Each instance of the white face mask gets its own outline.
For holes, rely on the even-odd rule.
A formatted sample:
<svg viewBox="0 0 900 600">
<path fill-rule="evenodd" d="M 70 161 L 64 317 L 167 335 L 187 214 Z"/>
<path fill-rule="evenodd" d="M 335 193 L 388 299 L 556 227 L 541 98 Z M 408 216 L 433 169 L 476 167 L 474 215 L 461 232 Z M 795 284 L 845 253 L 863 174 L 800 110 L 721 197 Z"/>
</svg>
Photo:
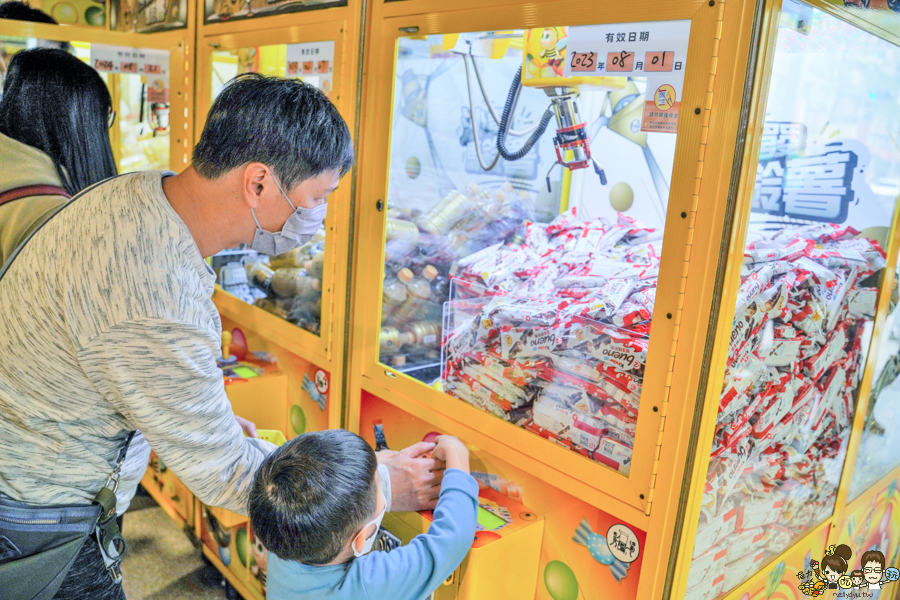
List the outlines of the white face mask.
<svg viewBox="0 0 900 600">
<path fill-rule="evenodd" d="M 277 256 L 306 243 L 317 233 L 327 214 L 327 202 L 323 202 L 320 206 L 312 209 L 294 207 L 276 178 L 272 177 L 285 199 L 294 211 L 287 219 L 280 233 L 273 233 L 262 229 L 253 209 L 250 210 L 257 227 L 251 247 L 252 250 L 271 256 Z"/>
<path fill-rule="evenodd" d="M 379 528 L 385 514 L 387 505 L 382 492 L 381 491 L 382 499 L 384 502 L 384 507 L 375 519 L 365 525 L 359 534 L 354 539 L 352 544 L 354 556 L 358 558 L 370 552 L 376 540 Z M 362 551 L 357 551 L 356 546 L 357 546 L 356 541 L 373 523 L 376 526 L 375 531 L 370 537 L 365 540 Z"/>
</svg>

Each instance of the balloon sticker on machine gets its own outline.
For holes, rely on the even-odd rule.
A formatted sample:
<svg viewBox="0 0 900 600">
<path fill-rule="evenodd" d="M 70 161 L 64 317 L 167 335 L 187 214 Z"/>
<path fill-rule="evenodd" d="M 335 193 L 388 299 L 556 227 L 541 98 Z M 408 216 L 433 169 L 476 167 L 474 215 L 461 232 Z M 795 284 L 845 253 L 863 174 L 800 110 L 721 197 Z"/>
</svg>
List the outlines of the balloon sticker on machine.
<svg viewBox="0 0 900 600">
<path fill-rule="evenodd" d="M 640 555 L 640 543 L 634 531 L 624 524 L 615 524 L 608 529 L 606 536 L 606 541 L 610 551 L 615 558 L 625 563 L 630 563 L 635 561 Z"/>
<path fill-rule="evenodd" d="M 579 26 L 569 27 L 568 40 L 569 58 L 565 64 L 564 73 L 566 77 L 589 72 L 595 76 L 622 77 L 647 80 L 640 131 L 675 133 L 679 117 L 690 30 L 690 20 Z"/>
</svg>

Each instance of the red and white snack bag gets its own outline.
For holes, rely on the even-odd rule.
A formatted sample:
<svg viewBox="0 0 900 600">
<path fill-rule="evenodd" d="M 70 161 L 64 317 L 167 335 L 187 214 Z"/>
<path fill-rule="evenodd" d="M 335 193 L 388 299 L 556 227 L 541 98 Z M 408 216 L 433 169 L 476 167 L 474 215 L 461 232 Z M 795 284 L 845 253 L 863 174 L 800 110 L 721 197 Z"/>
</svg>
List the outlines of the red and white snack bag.
<svg viewBox="0 0 900 600">
<path fill-rule="evenodd" d="M 627 445 L 607 435 L 601 438 L 598 448 L 593 453 L 594 459 L 611 467 L 617 470 L 622 471 L 630 465 L 633 449 Z"/>
<path fill-rule="evenodd" d="M 599 320 L 607 317 L 611 318 L 618 310 L 635 288 L 635 279 L 609 279 L 606 284 L 584 298 L 560 307 L 570 314 L 577 315 Z"/>
<path fill-rule="evenodd" d="M 800 355 L 802 340 L 798 339 L 774 339 L 771 346 L 761 347 L 756 354 L 764 361 L 765 366 L 780 367 L 789 367 L 799 359 Z"/>
<path fill-rule="evenodd" d="M 766 372 L 765 366 L 760 360 L 752 359 L 742 368 L 727 371 L 725 383 L 719 406 L 719 422 L 724 421 L 732 415 L 742 409 L 748 401 L 747 396 L 750 389 Z"/>
<path fill-rule="evenodd" d="M 505 327 L 501 329 L 499 337 L 500 341 L 501 359 L 525 359 L 539 356 L 544 357 L 551 357 L 560 350 L 563 343 L 556 326 L 549 327 Z"/>
<path fill-rule="evenodd" d="M 708 585 L 723 574 L 727 556 L 727 549 L 722 542 L 692 559 L 688 579 L 687 588 L 690 589 L 698 586 L 705 582 Z"/>
<path fill-rule="evenodd" d="M 562 402 L 541 395 L 535 402 L 533 408 L 534 423 L 562 438 L 567 439 L 591 451 L 598 449 L 603 431 L 603 424 L 590 416 L 578 412 L 565 406 Z"/>
<path fill-rule="evenodd" d="M 745 498 L 737 510 L 737 518 L 735 526 L 737 533 L 755 529 L 764 525 L 777 522 L 780 518 L 784 502 L 783 495 L 777 492 L 760 498 Z"/>
<path fill-rule="evenodd" d="M 501 378 L 496 378 L 496 371 L 489 370 L 479 363 L 469 363 L 462 366 L 462 371 L 473 380 L 478 382 L 483 385 L 499 397 L 509 402 L 512 407 L 518 407 L 527 402 L 528 398 L 526 392 L 521 388 L 516 386 Z"/>
<path fill-rule="evenodd" d="M 727 550 L 727 562 L 733 562 L 742 558 L 748 554 L 757 551 L 765 546 L 768 536 L 768 527 L 758 527 L 760 528 L 751 529 L 733 533 L 726 537 L 723 543 Z"/>
<path fill-rule="evenodd" d="M 875 315 L 878 289 L 876 288 L 860 288 L 848 290 L 847 301 L 847 305 L 851 318 L 860 318 L 873 319 Z"/>
<path fill-rule="evenodd" d="M 619 330 L 612 328 L 605 328 L 600 330 L 594 325 L 581 320 L 575 320 L 566 332 L 569 347 L 574 347 L 617 371 L 626 372 L 642 373 L 646 362 L 648 345 L 646 339 L 630 336 Z"/>
<path fill-rule="evenodd" d="M 785 550 L 789 545 L 794 536 L 790 529 L 780 524 L 775 523 L 768 525 L 768 535 L 765 548 L 770 553 L 779 554 Z"/>
<path fill-rule="evenodd" d="M 726 564 L 724 573 L 725 577 L 723 585 L 723 589 L 730 589 L 742 583 L 748 579 L 751 574 L 759 570 L 763 563 L 765 558 L 765 551 L 761 550 L 751 553 L 740 559 Z"/>
<path fill-rule="evenodd" d="M 724 588 L 725 578 L 724 567 L 721 572 L 717 572 L 715 577 L 708 581 L 686 590 L 685 600 L 712 600 L 720 595 Z"/>
<path fill-rule="evenodd" d="M 727 503 L 719 514 L 715 514 L 705 509 L 701 509 L 700 521 L 694 543 L 693 557 L 698 557 L 723 540 L 735 530 L 737 518 L 737 510 L 732 503 Z"/>
</svg>

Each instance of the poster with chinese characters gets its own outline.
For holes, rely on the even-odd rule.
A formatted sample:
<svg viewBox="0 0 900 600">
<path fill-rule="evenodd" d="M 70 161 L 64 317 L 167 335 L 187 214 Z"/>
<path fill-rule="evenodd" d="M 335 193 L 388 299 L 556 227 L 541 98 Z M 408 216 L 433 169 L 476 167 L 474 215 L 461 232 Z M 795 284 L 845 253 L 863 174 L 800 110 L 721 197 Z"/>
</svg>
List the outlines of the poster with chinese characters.
<svg viewBox="0 0 900 600">
<path fill-rule="evenodd" d="M 147 93 L 147 100 L 152 103 L 169 103 L 169 52 L 165 50 L 147 49 L 91 44 L 91 64 L 97 71 L 111 73 L 143 75 L 146 79 Z"/>
<path fill-rule="evenodd" d="M 783 227 L 808 223 L 831 223 L 852 228 L 886 247 L 887 235 L 900 191 L 900 123 L 895 83 L 900 75 L 900 61 L 887 59 L 898 55 L 896 46 L 814 9 L 805 16 L 801 30 L 784 23 L 779 29 L 762 134 L 751 213 L 752 232 L 759 233 Z M 785 10 L 795 13 L 806 6 L 785 0 Z M 855 52 L 841 52 L 842 48 L 855 48 Z"/>
<path fill-rule="evenodd" d="M 334 51 L 334 42 L 331 41 L 289 44 L 286 53 L 286 76 L 291 77 L 299 77 L 304 81 L 316 86 L 330 99 L 333 88 Z"/>
<path fill-rule="evenodd" d="M 616 76 L 647 79 L 647 83 L 641 127 L 641 131 L 676 133 L 679 117 L 690 30 L 690 20 L 580 26 L 569 27 L 568 56 L 564 68 L 564 76 Z"/>
</svg>

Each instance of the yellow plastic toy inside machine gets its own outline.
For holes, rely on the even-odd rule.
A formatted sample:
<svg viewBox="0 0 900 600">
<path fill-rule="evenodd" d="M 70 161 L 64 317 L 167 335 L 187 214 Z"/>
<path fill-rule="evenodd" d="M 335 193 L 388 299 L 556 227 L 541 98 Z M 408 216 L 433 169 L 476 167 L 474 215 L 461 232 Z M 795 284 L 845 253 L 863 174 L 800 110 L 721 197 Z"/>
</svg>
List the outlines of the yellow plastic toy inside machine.
<svg viewBox="0 0 900 600">
<path fill-rule="evenodd" d="M 689 20 L 447 34 L 398 39 L 388 189 L 379 361 L 449 395 L 446 401 L 467 403 L 625 475 L 630 472 L 675 150 L 678 111 L 690 32 Z"/>
</svg>

